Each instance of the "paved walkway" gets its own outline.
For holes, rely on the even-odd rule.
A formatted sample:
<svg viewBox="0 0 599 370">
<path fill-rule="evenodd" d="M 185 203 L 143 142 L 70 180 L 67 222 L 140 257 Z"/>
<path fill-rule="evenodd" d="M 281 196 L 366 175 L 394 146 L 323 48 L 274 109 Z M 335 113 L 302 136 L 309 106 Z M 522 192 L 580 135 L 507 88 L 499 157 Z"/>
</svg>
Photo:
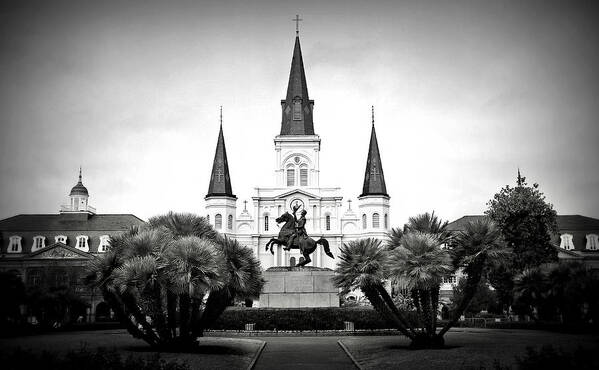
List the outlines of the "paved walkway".
<svg viewBox="0 0 599 370">
<path fill-rule="evenodd" d="M 328 370 L 345 369 L 356 369 L 352 362 L 337 342 L 341 337 L 332 336 L 330 337 L 301 337 L 253 337 L 259 339 L 266 341 L 267 343 L 254 368 L 255 370 L 278 369 L 292 370 L 295 369 L 324 369 Z"/>
</svg>

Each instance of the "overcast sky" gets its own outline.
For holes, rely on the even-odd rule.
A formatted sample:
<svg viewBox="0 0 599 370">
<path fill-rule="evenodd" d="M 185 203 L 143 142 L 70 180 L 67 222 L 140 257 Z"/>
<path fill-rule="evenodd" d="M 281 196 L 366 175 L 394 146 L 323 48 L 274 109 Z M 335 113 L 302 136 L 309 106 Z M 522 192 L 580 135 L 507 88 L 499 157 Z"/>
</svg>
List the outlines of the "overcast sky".
<svg viewBox="0 0 599 370">
<path fill-rule="evenodd" d="M 253 195 L 254 187 L 274 185 L 274 137 L 280 131 L 280 102 L 285 96 L 295 34 L 294 15 L 301 14 L 300 35 L 310 97 L 315 100 L 315 132 L 321 136 L 321 186 L 340 186 L 345 200 L 361 193 L 370 131 L 370 106 L 375 105 L 377 134 L 391 205 L 391 225 L 401 225 L 412 215 L 433 210 L 446 220 L 484 212 L 488 200 L 505 184 L 514 184 L 518 166 L 531 183 L 537 182 L 559 214 L 580 214 L 599 218 L 599 127 L 599 13 L 585 1 L 320 1 L 203 1 L 76 1 L 4 1 L 0 12 L 0 219 L 22 213 L 56 213 L 76 181 L 79 165 L 83 166 L 84 182 L 99 213 L 132 213 L 144 218 L 170 210 L 202 213 L 218 134 L 218 106 L 223 105 L 225 139 L 234 193 L 239 197 L 238 210 Z"/>
</svg>

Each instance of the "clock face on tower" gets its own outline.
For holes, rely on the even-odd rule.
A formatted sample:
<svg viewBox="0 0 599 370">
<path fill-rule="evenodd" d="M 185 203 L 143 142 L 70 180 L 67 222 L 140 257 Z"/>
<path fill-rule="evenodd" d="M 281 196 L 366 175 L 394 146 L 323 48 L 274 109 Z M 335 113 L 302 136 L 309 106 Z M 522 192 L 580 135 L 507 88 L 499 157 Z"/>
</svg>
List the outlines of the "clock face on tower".
<svg viewBox="0 0 599 370">
<path fill-rule="evenodd" d="M 290 208 L 292 212 L 293 211 L 293 207 L 295 207 L 299 206 L 297 213 L 299 215 L 305 209 L 304 202 L 300 199 L 296 199 L 298 198 L 291 200 L 290 204 Z"/>
</svg>

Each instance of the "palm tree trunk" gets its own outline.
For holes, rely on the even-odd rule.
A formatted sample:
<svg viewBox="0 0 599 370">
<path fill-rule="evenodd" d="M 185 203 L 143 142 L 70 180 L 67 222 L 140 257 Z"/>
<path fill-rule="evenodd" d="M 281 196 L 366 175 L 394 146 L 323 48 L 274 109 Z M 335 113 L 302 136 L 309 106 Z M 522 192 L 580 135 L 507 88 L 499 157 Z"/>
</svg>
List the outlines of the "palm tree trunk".
<svg viewBox="0 0 599 370">
<path fill-rule="evenodd" d="M 147 322 L 145 315 L 141 311 L 139 307 L 135 298 L 129 292 L 124 292 L 122 295 L 123 302 L 128 311 L 132 314 L 138 324 L 142 326 L 143 332 L 148 343 L 153 346 L 157 346 L 161 345 L 161 341 L 159 337 L 154 330 L 151 324 Z"/>
<path fill-rule="evenodd" d="M 464 295 L 462 300 L 459 304 L 456 310 L 454 311 L 452 319 L 442 328 L 438 335 L 442 337 L 450 328 L 456 324 L 463 313 L 470 303 L 476 292 L 482 276 L 482 271 L 483 261 L 479 263 L 475 261 L 477 268 L 470 271 L 467 277 L 466 284 L 464 291 Z"/>
<path fill-rule="evenodd" d="M 230 304 L 232 299 L 230 293 L 225 289 L 218 290 L 220 291 L 211 292 L 207 300 L 205 308 L 199 321 L 199 325 L 194 328 L 194 335 L 203 336 L 204 330 L 209 328 L 212 323 L 219 317 Z"/>
<path fill-rule="evenodd" d="M 177 336 L 177 295 L 167 290 L 167 308 L 168 326 L 170 331 L 173 338 Z"/>
<path fill-rule="evenodd" d="M 385 302 L 381 297 L 379 292 L 377 288 L 362 288 L 362 291 L 368 299 L 378 313 L 379 312 L 383 316 L 391 320 L 395 324 L 399 331 L 407 337 L 413 340 L 414 336 L 404 326 L 400 319 L 396 316 L 392 310 Z"/>
<path fill-rule="evenodd" d="M 166 314 L 163 303 L 163 290 L 158 282 L 154 283 L 152 302 L 153 302 L 153 315 L 154 325 L 161 338 L 162 342 L 168 342 L 172 339 L 171 335 L 169 328 L 167 324 Z"/>
<path fill-rule="evenodd" d="M 190 296 L 187 294 L 181 294 L 179 297 L 179 313 L 180 311 L 179 336 L 182 338 L 190 338 L 190 328 L 189 324 L 190 318 Z"/>
<path fill-rule="evenodd" d="M 124 303 L 120 300 L 118 296 L 107 289 L 103 287 L 102 291 L 104 299 L 106 300 L 110 307 L 114 312 L 119 321 L 124 324 L 127 330 L 133 337 L 137 338 L 142 339 L 151 344 L 154 339 L 147 335 L 134 324 L 124 308 L 125 307 Z"/>
<path fill-rule="evenodd" d="M 432 289 L 431 292 L 431 301 L 433 312 L 433 323 L 432 321 L 433 332 L 437 331 L 436 330 L 437 324 L 437 312 L 439 301 L 439 293 L 440 289 L 437 285 L 437 287 Z"/>
<path fill-rule="evenodd" d="M 402 313 L 397 307 L 383 285 L 378 285 L 377 288 L 378 291 L 383 300 L 391 310 L 397 317 L 406 329 L 410 330 L 413 336 L 408 336 L 411 340 L 416 334 L 412 327 Z"/>
</svg>

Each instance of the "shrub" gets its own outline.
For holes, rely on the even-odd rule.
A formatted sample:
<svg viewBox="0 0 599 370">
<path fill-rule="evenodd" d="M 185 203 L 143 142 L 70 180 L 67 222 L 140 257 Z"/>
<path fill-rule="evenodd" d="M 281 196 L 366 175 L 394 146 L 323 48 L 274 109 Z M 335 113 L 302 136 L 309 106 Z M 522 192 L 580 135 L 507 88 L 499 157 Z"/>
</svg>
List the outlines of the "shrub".
<svg viewBox="0 0 599 370">
<path fill-rule="evenodd" d="M 344 330 L 344 321 L 353 321 L 356 329 L 386 329 L 395 328 L 394 324 L 377 313 L 372 307 L 359 307 L 343 308 L 339 307 L 321 308 L 298 308 L 294 309 L 280 308 L 257 308 L 229 307 L 210 328 L 214 329 L 245 330 L 245 323 L 255 323 L 255 330 L 287 330 L 291 331 L 324 330 Z M 413 316 L 412 321 L 417 319 Z"/>
</svg>

